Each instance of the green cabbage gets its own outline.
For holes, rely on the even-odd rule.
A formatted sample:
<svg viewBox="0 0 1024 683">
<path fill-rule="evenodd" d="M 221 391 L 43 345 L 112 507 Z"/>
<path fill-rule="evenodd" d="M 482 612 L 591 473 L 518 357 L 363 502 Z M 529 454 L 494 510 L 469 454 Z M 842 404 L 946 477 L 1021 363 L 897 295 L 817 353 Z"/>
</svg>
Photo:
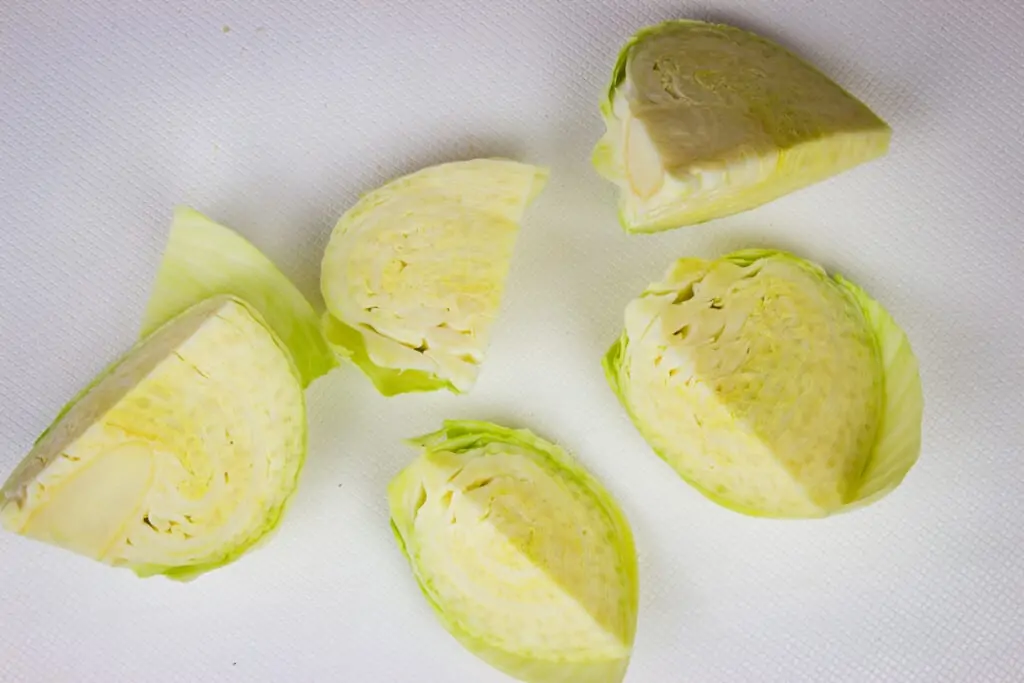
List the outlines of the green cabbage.
<svg viewBox="0 0 1024 683">
<path fill-rule="evenodd" d="M 144 316 L 141 334 L 147 335 L 169 320 L 200 301 L 218 294 L 230 294 L 238 297 L 259 311 L 288 348 L 302 376 L 304 387 L 336 366 L 337 362 L 320 329 L 320 320 L 309 303 L 290 280 L 258 249 L 238 234 L 190 208 L 180 206 L 175 211 L 168 241 L 152 295 Z"/>
<path fill-rule="evenodd" d="M 637 560 L 629 524 L 609 494 L 561 449 L 524 430 L 511 430 L 487 422 L 447 422 L 442 430 L 413 441 L 423 450 L 420 456 L 391 482 L 388 492 L 393 530 L 422 590 L 445 628 L 471 652 L 507 674 L 531 683 L 618 683 L 624 676 L 632 648 L 638 608 Z"/>
<path fill-rule="evenodd" d="M 533 166 L 502 160 L 481 159 L 433 166 L 393 181 L 366 195 L 341 217 L 332 234 L 322 262 L 321 286 L 329 314 L 324 323 L 325 334 L 337 353 L 360 367 L 384 395 L 444 388 L 457 393 L 468 391 L 476 380 L 498 310 L 519 224 L 527 207 L 545 184 L 548 172 Z"/>
<path fill-rule="evenodd" d="M 745 211 L 886 153 L 891 131 L 874 113 L 821 73 L 775 43 L 737 28 L 694 21 L 671 21 L 639 31 L 623 48 L 601 110 L 608 131 L 594 149 L 593 164 L 602 175 L 620 187 L 620 220 L 629 232 L 652 232 L 697 223 Z"/>
<path fill-rule="evenodd" d="M 185 581 L 238 558 L 275 527 L 297 482 L 306 449 L 305 407 L 301 377 L 287 349 L 258 311 L 237 298 L 217 295 L 191 307 L 151 333 L 68 404 L 0 489 L 0 523 L 9 530 L 145 576 L 159 574 Z"/>
<path fill-rule="evenodd" d="M 739 512 L 770 517 L 820 517 L 873 502 L 898 486 L 919 455 L 923 401 L 918 365 L 906 336 L 884 309 L 856 286 L 839 276 L 831 280 L 820 267 L 784 252 L 748 249 L 711 261 L 683 258 L 627 307 L 625 331 L 603 360 L 609 383 L 652 448 L 687 481 L 707 497 Z"/>
</svg>

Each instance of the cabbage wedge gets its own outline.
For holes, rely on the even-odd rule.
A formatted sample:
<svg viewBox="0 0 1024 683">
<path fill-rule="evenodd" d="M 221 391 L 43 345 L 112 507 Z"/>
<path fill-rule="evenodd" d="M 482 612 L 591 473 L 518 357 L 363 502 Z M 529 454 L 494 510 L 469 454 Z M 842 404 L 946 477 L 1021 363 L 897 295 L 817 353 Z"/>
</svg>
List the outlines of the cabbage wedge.
<svg viewBox="0 0 1024 683">
<path fill-rule="evenodd" d="M 546 183 L 547 171 L 534 166 L 503 160 L 479 159 L 430 167 L 391 182 L 365 196 L 339 219 L 326 248 L 322 264 L 321 285 L 328 312 L 323 324 L 327 339 L 338 354 L 358 365 L 383 395 L 444 389 L 457 393 L 467 392 L 475 383 L 498 311 L 517 233 L 525 210 Z"/>
<path fill-rule="evenodd" d="M 679 475 L 710 499 L 736 511 L 758 516 L 798 518 L 820 517 L 858 507 L 881 498 L 898 485 L 917 460 L 920 451 L 923 399 L 918 364 L 905 334 L 884 309 L 857 286 L 840 277 L 830 278 L 819 266 L 789 254 L 770 250 L 743 250 L 712 261 L 682 258 L 626 308 L 624 333 L 603 359 L 608 381 L 646 441 Z"/>
<path fill-rule="evenodd" d="M 104 372 L 64 408 L 0 490 L 0 523 L 9 530 L 145 576 L 158 574 L 185 581 L 237 559 L 276 526 L 297 481 L 306 450 L 305 407 L 301 377 L 287 348 L 257 311 L 238 298 L 217 295 L 193 306 L 155 330 Z"/>
<path fill-rule="evenodd" d="M 421 588 L 445 628 L 469 651 L 507 674 L 530 683 L 619 683 L 625 674 L 633 644 L 638 606 L 637 560 L 629 524 L 609 494 L 561 449 L 524 430 L 511 430 L 487 422 L 446 422 L 442 430 L 413 441 L 423 450 L 420 456 L 391 482 L 388 492 L 393 530 Z"/>
<path fill-rule="evenodd" d="M 599 173 L 620 187 L 620 220 L 628 232 L 651 232 L 695 224 L 747 210 L 885 154 L 892 131 L 874 113 L 820 72 L 781 47 L 757 35 L 729 26 L 679 19 L 647 28 L 634 35 L 622 50 L 601 109 L 607 131 L 594 150 L 593 162 Z"/>
</svg>

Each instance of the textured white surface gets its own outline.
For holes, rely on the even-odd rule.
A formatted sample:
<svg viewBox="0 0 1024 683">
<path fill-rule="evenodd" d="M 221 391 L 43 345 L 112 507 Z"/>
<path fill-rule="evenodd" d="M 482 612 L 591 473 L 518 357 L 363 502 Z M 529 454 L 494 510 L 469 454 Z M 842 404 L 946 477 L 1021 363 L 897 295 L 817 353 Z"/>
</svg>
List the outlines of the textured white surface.
<svg viewBox="0 0 1024 683">
<path fill-rule="evenodd" d="M 318 0 L 269 2 L 7 0 L 0 12 L 0 471 L 8 472 L 71 394 L 132 342 L 175 203 L 187 202 L 249 236 L 316 300 L 319 256 L 333 223 L 357 195 L 392 176 L 443 160 L 501 153 L 552 167 L 553 179 L 524 226 L 490 357 L 471 396 L 421 395 L 385 400 L 352 368 L 334 373 L 311 387 L 311 454 L 295 504 L 272 544 L 190 585 L 144 580 L 8 534 L 0 535 L 0 680 L 86 683 L 209 681 L 496 682 L 507 680 L 461 650 L 434 621 L 388 531 L 384 485 L 414 455 L 399 439 L 433 429 L 445 417 L 483 418 L 530 427 L 570 448 L 616 494 L 634 526 L 642 562 L 642 609 L 630 682 L 1024 682 L 1024 357 L 1022 187 L 1024 76 L 1024 8 L 1018 0 L 677 2 Z M 920 357 L 927 404 L 922 458 L 900 490 L 872 508 L 826 521 L 784 523 L 744 518 L 706 503 L 648 451 L 603 383 L 598 359 L 620 330 L 622 309 L 673 257 L 753 245 L 787 247 L 845 273 L 884 302 L 908 332 Z M 714 18 L 758 30 L 798 50 L 871 105 L 895 130 L 893 152 L 882 160 L 742 216 L 654 237 L 626 237 L 616 225 L 613 192 L 588 166 L 589 149 L 602 130 L 596 106 L 621 42 L 639 26 L 675 16 Z"/>
</svg>

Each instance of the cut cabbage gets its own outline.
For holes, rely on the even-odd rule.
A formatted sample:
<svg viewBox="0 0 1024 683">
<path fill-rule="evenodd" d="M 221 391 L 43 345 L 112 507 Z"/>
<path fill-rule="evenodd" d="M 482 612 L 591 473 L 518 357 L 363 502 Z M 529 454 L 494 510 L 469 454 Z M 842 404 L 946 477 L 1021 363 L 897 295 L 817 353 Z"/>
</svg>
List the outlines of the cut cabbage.
<svg viewBox="0 0 1024 683">
<path fill-rule="evenodd" d="M 482 159 L 430 167 L 391 182 L 363 197 L 336 225 L 324 255 L 321 278 L 322 292 L 330 315 L 325 321 L 326 336 L 338 354 L 359 365 L 383 395 L 445 388 L 457 393 L 469 391 L 477 377 L 500 302 L 517 232 L 525 209 L 545 185 L 548 172 L 533 166 L 502 160 Z"/>
<path fill-rule="evenodd" d="M 185 581 L 238 558 L 275 527 L 296 484 L 307 446 L 302 380 L 284 344 L 255 309 L 233 297 L 217 296 L 201 302 L 154 331 L 67 405 L 0 489 L 0 521 L 6 529 L 145 576 L 159 574 Z"/>
<path fill-rule="evenodd" d="M 512 676 L 531 683 L 618 683 L 624 676 L 632 648 L 638 608 L 637 560 L 629 524 L 609 494 L 561 449 L 524 430 L 511 430 L 487 422 L 447 422 L 442 430 L 416 440 L 423 453 L 391 482 L 389 493 L 392 527 L 420 586 L 445 628 L 476 656 Z"/>
<path fill-rule="evenodd" d="M 821 517 L 875 501 L 896 487 L 915 463 L 920 449 L 923 400 L 917 361 L 906 336 L 884 309 L 856 286 L 839 276 L 831 280 L 819 266 L 780 251 L 747 249 L 716 260 L 681 259 L 627 308 L 624 334 L 606 355 L 604 365 L 608 380 L 642 435 L 665 461 L 708 498 L 743 513 L 774 517 Z"/>
<path fill-rule="evenodd" d="M 302 376 L 304 386 L 336 367 L 337 361 L 320 328 L 320 320 L 309 303 L 290 280 L 261 252 L 243 237 L 190 208 L 180 206 L 175 211 L 168 241 L 152 295 L 144 316 L 142 335 L 147 335 L 186 309 L 211 296 L 225 294 L 237 296 L 259 311 L 277 335 L 287 346 Z"/>
<path fill-rule="evenodd" d="M 600 173 L 620 187 L 620 220 L 629 232 L 652 232 L 702 222 L 747 210 L 884 154 L 888 149 L 891 129 L 865 106 L 825 76 L 783 48 L 757 35 L 730 26 L 674 20 L 642 30 L 630 39 L 620 54 L 608 94 L 600 107 L 608 130 L 594 150 L 593 163 Z"/>
</svg>

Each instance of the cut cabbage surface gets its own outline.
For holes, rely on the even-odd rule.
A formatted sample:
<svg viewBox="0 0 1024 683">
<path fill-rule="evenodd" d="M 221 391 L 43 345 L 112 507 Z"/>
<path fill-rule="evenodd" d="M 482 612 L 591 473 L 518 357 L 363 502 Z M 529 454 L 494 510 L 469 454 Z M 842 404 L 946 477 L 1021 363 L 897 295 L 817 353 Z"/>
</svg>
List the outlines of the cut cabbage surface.
<svg viewBox="0 0 1024 683">
<path fill-rule="evenodd" d="M 418 439 L 422 454 L 390 483 L 389 498 L 393 530 L 421 588 L 446 629 L 474 654 L 512 676 L 531 683 L 620 683 L 625 673 L 631 652 L 637 616 L 637 568 L 635 550 L 628 523 L 608 493 L 561 449 L 525 430 L 513 430 L 482 422 L 447 422 L 441 431 Z"/>
<path fill-rule="evenodd" d="M 301 378 L 286 347 L 256 310 L 235 297 L 219 296 L 205 300 L 162 325 L 98 377 L 62 411 L 0 490 L 0 521 L 6 529 L 145 576 L 161 574 L 186 580 L 238 558 L 276 526 L 298 479 L 306 448 L 305 406 Z"/>
<path fill-rule="evenodd" d="M 342 216 L 332 234 L 323 259 L 320 285 L 330 315 L 323 321 L 327 338 L 338 354 L 359 366 L 384 395 L 445 388 L 457 393 L 468 391 L 476 381 L 498 310 L 518 229 L 525 210 L 546 183 L 547 172 L 537 167 L 509 161 L 482 159 L 433 166 L 393 181 L 368 194 Z"/>
<path fill-rule="evenodd" d="M 875 501 L 896 487 L 915 463 L 920 449 L 923 400 L 917 361 L 904 332 L 877 302 L 844 278 L 830 278 L 819 266 L 784 252 L 748 249 L 711 261 L 684 257 L 626 308 L 624 334 L 606 355 L 604 364 L 608 380 L 641 433 L 657 453 L 685 479 L 713 501 L 748 514 L 776 517 L 820 517 Z"/>
<path fill-rule="evenodd" d="M 882 155 L 888 150 L 891 129 L 863 104 L 817 70 L 783 48 L 759 36 L 730 26 L 680 19 L 644 29 L 631 38 L 622 51 L 601 109 L 607 131 L 594 150 L 593 163 L 600 173 L 620 187 L 620 220 L 630 232 L 652 232 L 697 223 L 745 211 Z"/>
</svg>

